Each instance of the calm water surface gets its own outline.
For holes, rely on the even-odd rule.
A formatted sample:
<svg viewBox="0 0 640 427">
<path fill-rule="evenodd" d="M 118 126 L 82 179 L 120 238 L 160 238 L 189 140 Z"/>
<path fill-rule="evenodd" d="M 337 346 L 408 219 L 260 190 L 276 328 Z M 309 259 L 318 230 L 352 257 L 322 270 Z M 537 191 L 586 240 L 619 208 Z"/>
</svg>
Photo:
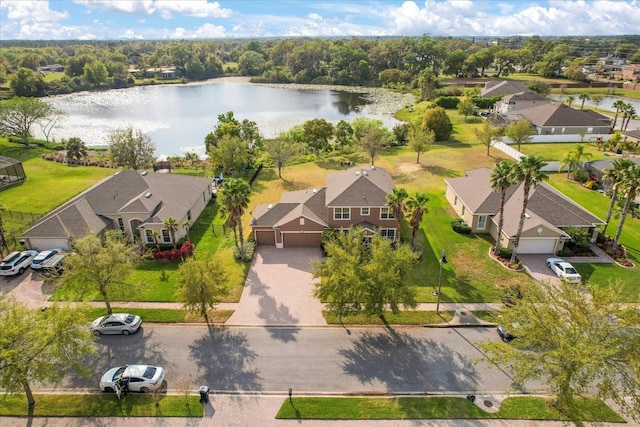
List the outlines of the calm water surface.
<svg viewBox="0 0 640 427">
<path fill-rule="evenodd" d="M 156 145 L 158 156 L 181 155 L 188 151 L 204 155 L 204 138 L 217 125 L 217 115 L 232 110 L 238 120 L 248 119 L 256 122 L 263 136 L 270 138 L 310 119 L 323 118 L 334 123 L 340 120 L 349 121 L 359 116 L 381 119 L 389 129 L 397 123 L 391 114 L 404 105 L 394 106 L 388 112 L 373 108 L 364 94 L 331 90 L 299 90 L 281 87 L 272 87 L 248 84 L 244 82 L 222 79 L 203 84 L 147 86 L 101 92 L 84 92 L 47 98 L 48 102 L 68 114 L 54 130 L 51 136 L 58 140 L 71 137 L 79 137 L 88 145 L 106 145 L 106 136 L 113 130 L 131 125 L 144 131 Z"/>
</svg>

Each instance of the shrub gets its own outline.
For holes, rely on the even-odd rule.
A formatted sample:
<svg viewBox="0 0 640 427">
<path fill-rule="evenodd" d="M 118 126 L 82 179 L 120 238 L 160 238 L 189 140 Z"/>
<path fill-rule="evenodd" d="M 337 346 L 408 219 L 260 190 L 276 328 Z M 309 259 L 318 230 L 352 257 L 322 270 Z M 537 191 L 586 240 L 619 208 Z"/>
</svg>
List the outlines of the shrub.
<svg viewBox="0 0 640 427">
<path fill-rule="evenodd" d="M 471 234 L 471 227 L 466 224 L 463 220 L 459 219 L 451 222 L 451 226 L 454 231 L 460 234 L 467 235 Z"/>
<path fill-rule="evenodd" d="M 151 251 L 155 260 L 165 262 L 177 261 L 181 261 L 193 255 L 193 253 L 195 246 L 190 242 L 188 241 L 183 243 L 179 249 L 162 250 L 152 249 Z"/>
<path fill-rule="evenodd" d="M 513 253 L 513 250 L 514 249 L 501 247 L 500 249 L 499 258 L 506 260 L 510 260 L 511 257 Z"/>
<path fill-rule="evenodd" d="M 256 246 L 255 241 L 248 240 L 244 244 L 242 249 L 238 248 L 239 247 L 234 246 L 233 251 L 234 258 L 237 260 L 241 260 L 245 262 L 250 262 L 252 259 L 255 252 Z"/>
<path fill-rule="evenodd" d="M 588 173 L 584 170 L 580 169 L 573 172 L 573 178 L 577 181 L 581 183 L 582 183 L 586 182 L 589 177 Z"/>
<path fill-rule="evenodd" d="M 565 247 L 560 251 L 558 252 L 558 256 L 563 257 L 570 257 L 574 255 L 574 252 L 570 249 Z"/>
<path fill-rule="evenodd" d="M 446 109 L 455 109 L 460 101 L 461 100 L 457 97 L 453 96 L 447 97 L 442 96 L 438 98 L 434 101 L 436 105 Z"/>
</svg>

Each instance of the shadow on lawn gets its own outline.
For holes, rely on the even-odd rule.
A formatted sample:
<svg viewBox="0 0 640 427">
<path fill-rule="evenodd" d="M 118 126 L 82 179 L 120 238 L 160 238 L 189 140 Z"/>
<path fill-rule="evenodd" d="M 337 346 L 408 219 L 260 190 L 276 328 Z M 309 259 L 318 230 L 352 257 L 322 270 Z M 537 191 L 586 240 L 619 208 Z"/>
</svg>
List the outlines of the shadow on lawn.
<svg viewBox="0 0 640 427">
<path fill-rule="evenodd" d="M 409 390 L 422 391 L 463 391 L 477 389 L 479 375 L 472 362 L 447 345 L 430 339 L 417 339 L 406 333 L 386 329 L 379 332 L 366 331 L 353 341 L 352 347 L 340 349 L 338 353 L 345 359 L 341 366 L 345 374 L 356 377 L 361 383 L 381 382 L 385 384 L 385 391 L 396 392 Z"/>
<path fill-rule="evenodd" d="M 199 368 L 203 373 L 201 377 L 196 380 L 203 384 L 209 384 L 213 390 L 236 391 L 258 391 L 262 389 L 261 378 L 257 369 L 253 365 L 257 355 L 250 347 L 246 335 L 237 331 L 213 326 L 209 326 L 208 330 L 189 347 L 190 354 Z"/>
</svg>

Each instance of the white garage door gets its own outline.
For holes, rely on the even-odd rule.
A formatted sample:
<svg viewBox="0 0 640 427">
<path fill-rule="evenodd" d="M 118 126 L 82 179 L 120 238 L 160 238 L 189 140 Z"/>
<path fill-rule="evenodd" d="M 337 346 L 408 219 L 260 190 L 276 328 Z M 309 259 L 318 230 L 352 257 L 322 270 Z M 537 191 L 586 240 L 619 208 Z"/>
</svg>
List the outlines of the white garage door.
<svg viewBox="0 0 640 427">
<path fill-rule="evenodd" d="M 555 238 L 547 239 L 538 238 L 534 239 L 521 239 L 518 248 L 517 253 L 522 254 L 553 254 L 555 248 L 556 240 Z"/>
</svg>

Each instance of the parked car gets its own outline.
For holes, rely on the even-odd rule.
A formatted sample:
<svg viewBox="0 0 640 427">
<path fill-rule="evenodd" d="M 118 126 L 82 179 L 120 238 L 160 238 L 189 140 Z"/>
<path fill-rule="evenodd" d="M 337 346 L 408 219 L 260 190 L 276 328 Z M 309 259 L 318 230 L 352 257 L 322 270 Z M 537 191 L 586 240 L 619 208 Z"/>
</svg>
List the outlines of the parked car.
<svg viewBox="0 0 640 427">
<path fill-rule="evenodd" d="M 498 334 L 503 341 L 507 343 L 515 339 L 516 337 L 514 334 L 503 325 L 499 325 L 498 324 L 497 329 Z"/>
<path fill-rule="evenodd" d="M 571 264 L 567 262 L 560 258 L 547 258 L 547 266 L 560 278 L 570 283 L 581 283 L 582 279 L 581 275 L 577 271 Z"/>
<path fill-rule="evenodd" d="M 91 331 L 97 336 L 105 334 L 117 334 L 128 335 L 137 332 L 142 322 L 139 316 L 126 313 L 114 313 L 114 314 L 103 316 L 94 320 L 91 326 Z"/>
<path fill-rule="evenodd" d="M 105 392 L 115 392 L 117 387 L 120 387 L 123 380 L 127 381 L 128 390 L 134 392 L 140 392 L 144 393 L 160 389 L 163 385 L 165 374 L 165 370 L 161 367 L 146 365 L 128 365 L 120 367 L 115 367 L 107 371 L 102 377 L 99 384 L 101 390 Z"/>
<path fill-rule="evenodd" d="M 39 252 L 32 250 L 26 250 L 21 252 L 12 252 L 4 258 L 0 264 L 0 276 L 8 276 L 21 275 L 30 264 L 32 260 Z"/>
<path fill-rule="evenodd" d="M 63 251 L 60 249 L 52 249 L 50 250 L 42 251 L 37 254 L 32 260 L 31 265 L 32 270 L 38 270 L 42 269 L 42 265 L 56 254 Z"/>
</svg>

